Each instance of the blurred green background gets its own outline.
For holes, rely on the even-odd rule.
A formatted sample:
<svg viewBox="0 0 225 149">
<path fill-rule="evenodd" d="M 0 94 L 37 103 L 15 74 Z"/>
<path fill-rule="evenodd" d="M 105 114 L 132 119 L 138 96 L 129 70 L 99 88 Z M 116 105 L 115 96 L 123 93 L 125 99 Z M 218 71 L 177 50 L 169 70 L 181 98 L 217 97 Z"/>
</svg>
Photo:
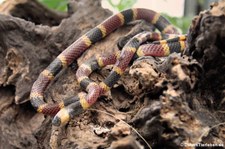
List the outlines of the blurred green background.
<svg viewBox="0 0 225 149">
<path fill-rule="evenodd" d="M 49 8 L 59 11 L 66 11 L 67 9 L 67 5 L 68 1 L 66 0 L 37 0 L 40 2 L 45 5 Z"/>
<path fill-rule="evenodd" d="M 187 15 L 186 15 L 182 17 L 173 17 L 166 14 L 161 14 L 164 16 L 174 25 L 181 29 L 182 32 L 185 33 L 186 33 L 191 22 L 191 20 L 193 16 Z M 48 7 L 55 10 L 64 12 L 67 10 L 67 6 L 68 0 L 37 0 L 42 3 Z M 132 6 L 139 0 L 117 0 L 116 4 L 114 1 L 114 0 L 104 0 L 107 1 L 115 10 L 120 11 L 126 9 L 134 7 Z M 202 3 L 202 2 L 203 1 L 199 0 L 195 2 L 197 2 Z M 185 5 L 189 4 L 185 2 Z M 189 2 L 187 0 L 185 1 Z M 190 4 L 192 4 L 191 2 Z M 189 7 L 191 7 L 190 5 Z M 186 9 L 186 6 L 185 7 Z"/>
</svg>

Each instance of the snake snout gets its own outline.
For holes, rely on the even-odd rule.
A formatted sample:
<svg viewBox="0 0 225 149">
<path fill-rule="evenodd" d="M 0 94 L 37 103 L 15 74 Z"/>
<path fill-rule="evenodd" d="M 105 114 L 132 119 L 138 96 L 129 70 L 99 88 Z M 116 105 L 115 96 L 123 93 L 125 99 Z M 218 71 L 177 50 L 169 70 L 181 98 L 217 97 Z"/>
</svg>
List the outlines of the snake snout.
<svg viewBox="0 0 225 149">
<path fill-rule="evenodd" d="M 68 108 L 64 108 L 60 110 L 53 119 L 52 122 L 52 124 L 56 126 L 61 126 L 59 125 L 63 126 L 67 124 L 70 119 L 70 117 L 69 113 Z"/>
</svg>

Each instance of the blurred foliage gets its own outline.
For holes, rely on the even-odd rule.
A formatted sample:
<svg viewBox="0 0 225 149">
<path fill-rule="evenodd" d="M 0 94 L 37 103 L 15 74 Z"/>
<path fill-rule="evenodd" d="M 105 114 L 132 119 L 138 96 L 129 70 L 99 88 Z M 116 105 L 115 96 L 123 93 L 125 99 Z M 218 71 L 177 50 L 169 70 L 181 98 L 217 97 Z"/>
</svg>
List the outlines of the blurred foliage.
<svg viewBox="0 0 225 149">
<path fill-rule="evenodd" d="M 197 3 L 200 5 L 204 5 L 205 1 L 206 0 L 197 0 Z"/>
<path fill-rule="evenodd" d="M 40 2 L 45 5 L 49 8 L 59 11 L 64 11 L 64 13 L 67 9 L 67 5 L 68 1 L 66 0 L 37 0 Z"/>
<path fill-rule="evenodd" d="M 172 17 L 166 14 L 161 14 L 165 17 L 174 25 L 182 30 L 182 33 L 186 33 L 190 24 L 191 20 L 191 18 L 187 17 L 177 18 L 179 17 Z M 68 0 L 37 0 L 47 6 L 49 8 L 60 11 L 66 11 L 67 7 Z M 118 11 L 121 11 L 130 8 L 134 7 L 132 6 L 138 1 L 136 0 L 117 0 L 117 2 L 116 4 L 114 0 L 107 0 L 110 5 L 115 9 Z"/>
<path fill-rule="evenodd" d="M 181 29 L 182 33 L 186 33 L 189 27 L 191 20 L 191 18 L 187 17 L 181 17 L 183 18 L 176 17 L 172 17 L 166 14 L 161 14 L 169 20 L 172 24 Z M 125 10 L 126 9 L 134 7 L 132 6 L 138 1 L 136 0 L 116 0 L 118 1 L 116 5 L 114 2 L 114 0 L 107 0 L 110 5 L 115 9 L 119 11 Z"/>
<path fill-rule="evenodd" d="M 136 0 L 118 0 L 120 1 L 116 4 L 112 1 L 114 0 L 107 0 L 110 5 L 115 9 L 119 11 L 126 10 L 124 9 L 132 8 L 132 6 L 138 1 Z"/>
<path fill-rule="evenodd" d="M 191 23 L 192 18 L 190 17 L 172 17 L 166 14 L 163 14 L 161 15 L 168 19 L 171 23 L 172 24 L 177 27 L 181 29 L 182 33 L 185 33 L 183 34 L 187 33 L 189 27 Z"/>
</svg>

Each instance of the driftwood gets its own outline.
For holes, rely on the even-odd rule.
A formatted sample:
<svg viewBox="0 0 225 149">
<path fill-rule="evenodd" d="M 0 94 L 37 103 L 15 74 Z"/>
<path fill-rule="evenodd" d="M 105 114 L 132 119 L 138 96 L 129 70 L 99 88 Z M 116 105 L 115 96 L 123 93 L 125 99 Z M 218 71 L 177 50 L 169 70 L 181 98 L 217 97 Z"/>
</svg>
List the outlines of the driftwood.
<svg viewBox="0 0 225 149">
<path fill-rule="evenodd" d="M 213 4 L 209 10 L 202 12 L 194 18 L 188 33 L 188 47 L 183 54 L 173 54 L 166 58 L 143 57 L 135 61 L 109 93 L 100 99 L 93 107 L 74 119 L 64 127 L 60 128 L 51 126 L 51 117 L 46 117 L 41 114 L 36 113 L 29 102 L 29 93 L 33 83 L 41 71 L 62 51 L 79 37 L 111 15 L 111 12 L 102 8 L 99 0 L 93 1 L 88 0 L 70 1 L 68 14 L 55 12 L 46 8 L 33 0 L 8 0 L 0 6 L 1 13 L 0 18 L 0 109 L 0 148 L 12 149 L 17 148 L 108 148 L 118 149 L 123 148 L 139 149 L 151 147 L 156 148 L 179 148 L 200 143 L 203 145 L 207 143 L 210 144 L 225 145 L 225 127 L 223 123 L 225 119 L 224 113 L 225 109 L 225 42 L 225 1 Z M 118 50 L 117 43 L 125 40 L 120 38 L 145 29 L 153 30 L 152 26 L 145 22 L 137 21 L 119 29 L 93 46 L 76 61 L 78 66 L 95 54 L 114 52 Z M 69 96 L 75 95 L 81 90 L 76 81 L 73 66 L 61 72 L 50 85 L 45 94 L 47 102 L 58 102 Z M 92 79 L 98 82 L 103 80 L 109 73 L 112 66 L 108 66 L 102 70 L 91 75 Z M 45 15 L 38 13 L 43 10 Z"/>
</svg>

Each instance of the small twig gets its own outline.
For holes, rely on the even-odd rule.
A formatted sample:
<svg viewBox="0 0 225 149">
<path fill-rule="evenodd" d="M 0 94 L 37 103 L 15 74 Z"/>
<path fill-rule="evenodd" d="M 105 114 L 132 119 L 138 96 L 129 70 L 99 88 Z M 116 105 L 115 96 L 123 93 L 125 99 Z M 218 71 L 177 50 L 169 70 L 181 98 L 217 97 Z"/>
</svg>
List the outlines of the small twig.
<svg viewBox="0 0 225 149">
<path fill-rule="evenodd" d="M 225 113 L 225 111 L 217 111 L 220 113 Z"/>
<path fill-rule="evenodd" d="M 201 138 L 206 135 L 206 133 L 210 132 L 211 129 L 212 131 L 212 129 L 217 127 L 221 125 L 225 125 L 225 122 L 221 123 L 220 123 L 213 126 L 207 131 L 203 132 L 201 136 L 200 135 Z"/>
<path fill-rule="evenodd" d="M 87 109 L 91 111 L 96 111 L 102 113 L 103 113 L 112 117 L 118 120 L 119 120 L 125 124 L 133 130 L 146 144 L 149 148 L 149 149 L 153 149 L 152 148 L 140 133 L 133 127 L 123 120 L 115 117 L 114 115 L 107 112 L 95 109 Z"/>
</svg>

